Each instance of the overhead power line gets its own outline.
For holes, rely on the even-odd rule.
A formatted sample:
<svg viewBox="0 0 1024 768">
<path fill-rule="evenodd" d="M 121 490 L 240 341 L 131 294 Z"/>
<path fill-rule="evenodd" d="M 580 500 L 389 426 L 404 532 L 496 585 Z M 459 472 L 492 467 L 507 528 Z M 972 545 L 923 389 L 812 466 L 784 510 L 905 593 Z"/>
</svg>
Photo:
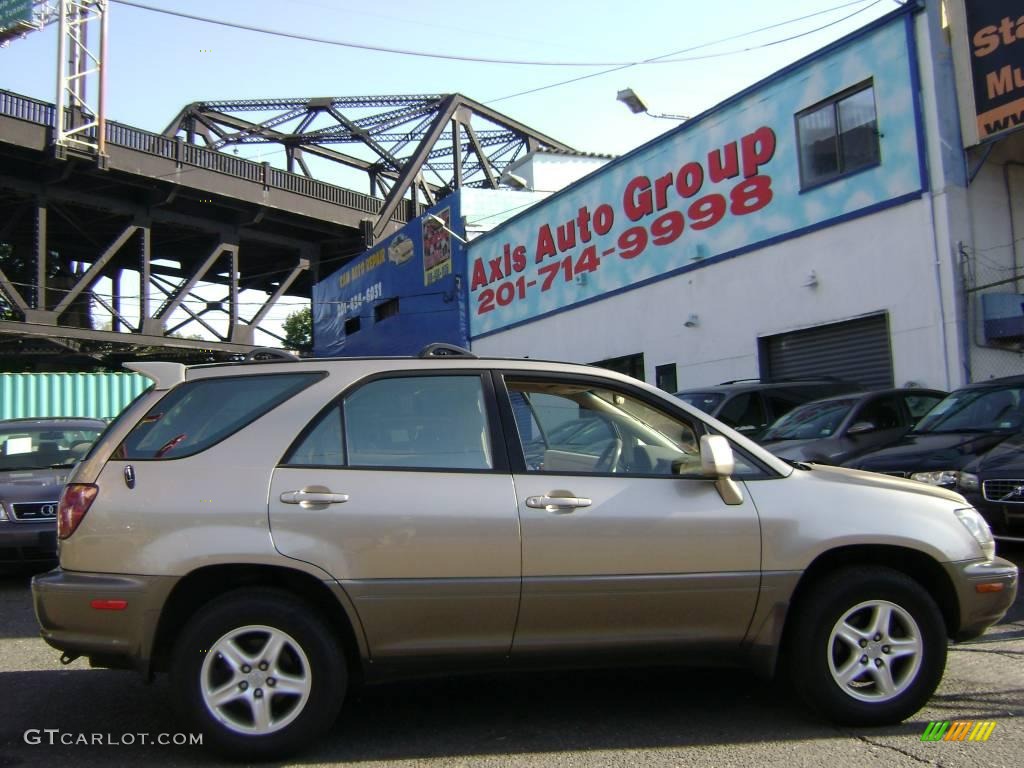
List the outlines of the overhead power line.
<svg viewBox="0 0 1024 768">
<path fill-rule="evenodd" d="M 382 46 L 359 42 L 325 38 L 218 19 L 150 5 L 130 0 L 110 0 L 117 4 L 191 20 L 257 33 L 314 43 L 416 57 L 489 64 L 554 67 L 609 67 L 622 68 L 650 64 L 667 64 L 690 60 L 666 58 L 677 54 L 669 54 L 645 60 L 625 62 L 601 61 L 550 61 L 494 58 L 432 52 Z M 866 0 L 856 0 L 808 16 L 756 30 L 746 34 L 753 34 L 807 18 L 862 3 Z M 752 50 L 786 41 L 776 41 L 746 50 Z M 695 48 L 704 47 L 711 44 L 703 44 Z M 882 0 L 875 0 L 875 5 Z"/>
<path fill-rule="evenodd" d="M 485 101 L 484 104 L 493 104 L 502 101 L 547 90 L 642 65 L 693 61 L 739 54 L 777 45 L 816 33 L 846 21 L 878 4 L 883 0 L 876 0 L 846 16 L 810 30 L 783 38 L 742 49 L 680 58 L 672 58 L 701 49 L 768 31 L 856 5 L 862 4 L 865 0 L 855 0 L 850 2 L 810 14 L 716 40 L 660 55 L 640 62 L 617 65 L 612 68 L 533 88 Z"/>
</svg>

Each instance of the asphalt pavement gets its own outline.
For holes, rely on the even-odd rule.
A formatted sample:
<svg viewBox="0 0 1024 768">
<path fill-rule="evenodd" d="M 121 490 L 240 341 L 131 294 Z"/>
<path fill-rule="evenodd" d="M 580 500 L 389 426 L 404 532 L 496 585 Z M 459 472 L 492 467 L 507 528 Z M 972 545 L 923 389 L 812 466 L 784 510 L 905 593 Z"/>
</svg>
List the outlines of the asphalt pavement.
<svg viewBox="0 0 1024 768">
<path fill-rule="evenodd" d="M 1020 766 L 1024 752 L 1024 595 L 1020 595 L 1004 621 L 979 640 L 951 647 L 944 681 L 925 709 L 900 726 L 856 730 L 833 726 L 806 712 L 781 683 L 765 683 L 740 670 L 674 669 L 505 674 L 387 684 L 366 689 L 349 699 L 333 732 L 287 766 L 357 765 L 363 768 L 548 767 L 631 766 L 921 766 Z M 57 653 L 39 640 L 25 575 L 0 577 L 0 768 L 58 766 L 210 766 L 222 764 L 201 747 L 189 744 L 171 708 L 165 678 L 147 686 L 132 672 L 90 669 L 84 659 L 61 667 Z M 923 742 L 920 737 L 931 720 L 991 720 L 997 723 L 987 742 Z M 1024 565 L 1024 545 L 1001 545 L 1001 553 Z"/>
</svg>

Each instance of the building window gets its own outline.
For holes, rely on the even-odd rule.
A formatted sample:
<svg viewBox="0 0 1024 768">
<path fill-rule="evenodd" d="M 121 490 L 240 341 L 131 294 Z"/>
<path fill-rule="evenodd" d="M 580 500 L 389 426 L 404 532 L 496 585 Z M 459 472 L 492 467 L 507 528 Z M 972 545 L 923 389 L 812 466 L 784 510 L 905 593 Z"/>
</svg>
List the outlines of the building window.
<svg viewBox="0 0 1024 768">
<path fill-rule="evenodd" d="M 677 390 L 677 367 L 675 363 L 667 364 L 656 366 L 656 386 L 665 391 L 674 394 Z"/>
<path fill-rule="evenodd" d="M 361 326 L 360 317 L 352 317 L 344 321 L 344 332 L 346 336 L 353 334 L 359 331 Z"/>
<path fill-rule="evenodd" d="M 880 154 L 873 86 L 870 81 L 835 96 L 796 115 L 800 159 L 801 189 L 807 189 L 880 163 Z"/>
<path fill-rule="evenodd" d="M 644 358 L 643 353 L 635 354 L 593 362 L 592 365 L 628 375 L 641 381 L 645 381 L 644 372 Z"/>
<path fill-rule="evenodd" d="M 397 297 L 385 301 L 374 307 L 374 317 L 375 323 L 380 322 L 385 319 L 399 314 L 399 300 Z"/>
</svg>

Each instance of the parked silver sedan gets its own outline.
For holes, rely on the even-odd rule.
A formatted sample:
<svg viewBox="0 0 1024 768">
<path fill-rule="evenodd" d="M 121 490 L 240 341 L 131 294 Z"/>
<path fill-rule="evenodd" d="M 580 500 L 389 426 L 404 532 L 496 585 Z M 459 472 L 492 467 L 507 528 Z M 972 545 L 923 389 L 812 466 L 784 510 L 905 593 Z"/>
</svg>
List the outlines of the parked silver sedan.
<svg viewBox="0 0 1024 768">
<path fill-rule="evenodd" d="M 17 419 L 0 421 L 0 566 L 37 564 L 43 566 L 55 564 L 57 559 L 56 526 L 58 502 L 62 486 L 73 464 L 83 457 L 107 425 L 99 419 L 41 418 L 37 419 Z"/>
</svg>

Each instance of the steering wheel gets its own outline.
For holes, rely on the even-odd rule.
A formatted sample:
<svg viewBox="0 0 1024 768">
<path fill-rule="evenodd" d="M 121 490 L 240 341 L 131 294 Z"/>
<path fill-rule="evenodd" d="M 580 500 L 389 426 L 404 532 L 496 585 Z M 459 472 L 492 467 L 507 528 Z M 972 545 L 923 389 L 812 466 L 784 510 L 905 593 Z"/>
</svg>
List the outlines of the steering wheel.
<svg viewBox="0 0 1024 768">
<path fill-rule="evenodd" d="M 619 438 L 614 438 L 602 452 L 594 466 L 594 472 L 603 472 L 614 473 L 618 471 L 618 464 L 622 455 L 623 447 L 623 441 Z"/>
</svg>

